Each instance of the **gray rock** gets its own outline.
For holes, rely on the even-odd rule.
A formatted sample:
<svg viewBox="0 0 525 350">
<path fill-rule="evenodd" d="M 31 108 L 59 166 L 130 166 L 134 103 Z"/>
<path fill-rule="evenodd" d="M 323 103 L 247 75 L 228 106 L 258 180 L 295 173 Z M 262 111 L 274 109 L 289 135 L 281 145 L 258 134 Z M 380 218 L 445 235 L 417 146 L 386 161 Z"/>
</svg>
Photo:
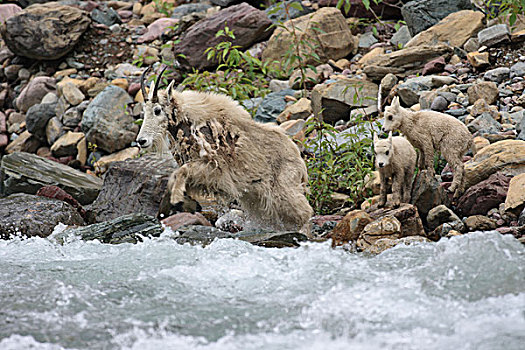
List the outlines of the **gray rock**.
<svg viewBox="0 0 525 350">
<path fill-rule="evenodd" d="M 403 103 L 407 105 L 407 106 L 411 106 L 419 102 L 419 99 L 421 92 L 430 90 L 433 87 L 432 82 L 432 77 L 428 76 L 423 77 L 419 77 L 408 79 L 403 83 L 398 85 L 398 94 Z"/>
<path fill-rule="evenodd" d="M 518 136 L 516 137 L 520 140 L 521 140 L 525 141 L 525 117 L 523 118 L 522 119 L 520 124 L 520 132 Z"/>
<path fill-rule="evenodd" d="M 452 109 L 444 111 L 444 113 L 448 114 L 457 118 L 462 116 L 466 114 L 467 114 L 467 110 L 464 108 L 459 108 L 457 109 Z"/>
<path fill-rule="evenodd" d="M 53 92 L 49 92 L 43 97 L 40 103 L 57 103 L 58 101 L 58 96 Z"/>
<path fill-rule="evenodd" d="M 84 112 L 81 124 L 82 130 L 86 135 L 87 141 L 97 145 L 100 149 L 110 153 L 123 149 L 134 141 L 138 132 L 138 127 L 134 122 L 134 118 L 126 112 L 126 106 L 133 101 L 127 92 L 119 87 L 110 85 L 95 97 Z"/>
<path fill-rule="evenodd" d="M 151 155 L 147 155 L 136 159 L 132 159 L 112 163 L 105 175 L 103 185 L 97 198 L 88 210 L 88 222 L 100 222 L 114 219 L 122 215 L 132 213 L 142 213 L 159 218 L 168 216 L 170 211 L 169 197 L 166 197 L 168 177 L 179 167 L 174 161 L 158 158 Z"/>
<path fill-rule="evenodd" d="M 16 100 L 16 105 L 20 111 L 25 112 L 32 106 L 36 104 L 41 103 L 42 100 L 48 93 L 56 91 L 56 81 L 54 78 L 42 76 L 39 76 L 30 81 L 27 86 L 23 88 L 20 94 Z"/>
<path fill-rule="evenodd" d="M 391 44 L 396 47 L 404 47 L 405 44 L 412 39 L 408 26 L 404 25 L 400 27 L 400 28 L 392 37 L 390 40 Z"/>
<path fill-rule="evenodd" d="M 81 35 L 86 31 L 90 23 L 90 20 L 86 12 L 74 7 L 61 5 L 57 3 L 53 2 L 52 3 L 35 5 L 25 9 L 7 20 L 1 31 L 4 39 L 7 45 L 12 52 L 18 55 L 39 60 L 55 60 L 65 55 L 72 50 L 75 45 L 80 39 Z"/>
<path fill-rule="evenodd" d="M 286 105 L 285 96 L 288 95 L 294 96 L 295 90 L 291 89 L 285 89 L 280 91 L 276 92 L 269 93 L 262 101 L 258 108 L 254 119 L 259 122 L 275 122 L 280 113 L 285 109 Z"/>
<path fill-rule="evenodd" d="M 51 118 L 55 117 L 55 113 L 56 103 L 52 104 L 36 104 L 29 108 L 26 115 L 26 120 L 27 130 L 32 134 L 42 141 L 46 141 L 46 128 L 47 124 Z"/>
<path fill-rule="evenodd" d="M 184 16 L 187 15 L 194 13 L 202 12 L 206 12 L 210 7 L 211 9 L 211 5 L 206 3 L 190 3 L 186 4 L 182 4 L 178 6 L 174 9 L 172 13 L 171 18 L 180 19 Z"/>
<path fill-rule="evenodd" d="M 141 237 L 158 237 L 162 232 L 162 227 L 158 220 L 153 217 L 139 213 L 135 213 L 119 217 L 113 220 L 78 228 L 70 228 L 52 237 L 59 243 L 64 243 L 68 241 L 69 237 L 79 237 L 83 240 L 98 240 L 104 243 L 116 244 L 125 243 L 136 243 L 143 240 Z"/>
<path fill-rule="evenodd" d="M 408 2 L 401 7 L 401 12 L 406 23 L 410 30 L 411 35 L 413 36 L 424 30 L 429 28 L 450 14 L 462 10 L 470 9 L 472 8 L 470 0 L 417 0 Z"/>
<path fill-rule="evenodd" d="M 490 47 L 503 43 L 510 41 L 510 32 L 509 28 L 507 24 L 498 24 L 482 30 L 477 34 L 478 40 L 480 45 Z"/>
<path fill-rule="evenodd" d="M 82 120 L 82 113 L 78 108 L 74 107 L 73 108 L 69 108 L 62 116 L 62 122 L 65 126 L 74 128 L 79 125 Z"/>
<path fill-rule="evenodd" d="M 361 48 L 368 48 L 377 43 L 378 41 L 372 32 L 366 32 L 359 37 L 359 42 L 358 47 Z"/>
<path fill-rule="evenodd" d="M 236 3 L 239 0 L 211 0 L 211 3 L 215 5 L 223 7 L 227 7 Z"/>
<path fill-rule="evenodd" d="M 484 80 L 492 81 L 498 83 L 498 84 L 508 79 L 511 71 L 509 68 L 505 67 L 497 67 L 499 68 L 492 69 L 486 72 L 483 76 Z"/>
<path fill-rule="evenodd" d="M 63 189 L 83 205 L 93 202 L 97 196 L 102 184 L 102 179 L 81 172 L 70 167 L 33 154 L 22 152 L 17 152 L 4 156 L 1 161 L 0 171 L 3 175 L 0 178 L 4 179 L 0 184 L 0 195 L 8 195 L 19 192 L 34 194 L 43 186 L 54 185 Z"/>
<path fill-rule="evenodd" d="M 480 132 L 480 133 L 495 134 L 499 133 L 501 130 L 501 124 L 492 117 L 490 113 L 484 112 L 473 121 L 467 125 L 467 127 L 471 133 Z"/>
<path fill-rule="evenodd" d="M 301 1 L 295 0 L 290 0 L 285 2 L 285 6 L 289 6 L 289 4 L 294 3 L 298 3 L 304 9 L 301 11 L 293 7 L 288 7 L 288 15 L 287 15 L 282 2 L 275 3 L 275 4 L 268 7 L 265 11 L 269 19 L 274 23 L 284 22 L 289 19 L 293 19 L 313 12 L 311 8 L 301 5 Z"/>
<path fill-rule="evenodd" d="M 468 52 L 474 52 L 478 50 L 480 46 L 478 39 L 474 37 L 471 37 L 463 46 L 464 50 Z"/>
<path fill-rule="evenodd" d="M 421 218 L 426 218 L 431 209 L 440 205 L 450 206 L 450 201 L 446 192 L 437 180 L 429 175 L 427 171 L 422 171 L 415 178 L 412 191 L 411 203 L 416 206 Z"/>
<path fill-rule="evenodd" d="M 525 208 L 524 208 L 519 216 L 518 221 L 518 225 L 520 226 L 524 226 L 525 224 Z"/>
<path fill-rule="evenodd" d="M 439 205 L 439 206 L 432 208 L 429 212 L 427 216 L 427 223 L 429 230 L 433 230 L 442 224 L 457 221 L 461 222 L 460 218 L 450 209 L 444 205 Z M 459 232 L 464 231 L 462 230 L 458 230 Z"/>
<path fill-rule="evenodd" d="M 112 8 L 108 7 L 102 10 L 101 10 L 97 8 L 92 11 L 90 15 L 92 20 L 98 23 L 103 24 L 109 27 L 110 26 L 117 23 L 122 23 L 120 17 L 116 11 Z"/>
<path fill-rule="evenodd" d="M 525 75 L 525 62 L 521 62 L 521 61 L 512 66 L 510 69 L 510 77 L 511 79 L 517 77 L 524 77 Z"/>
<path fill-rule="evenodd" d="M 289 84 L 288 80 L 282 80 L 272 79 L 271 81 L 270 79 L 269 87 L 272 92 L 278 92 L 287 89 L 289 89 Z"/>
<path fill-rule="evenodd" d="M 447 109 L 448 105 L 448 101 L 442 96 L 437 96 L 432 102 L 430 109 L 441 112 Z"/>
<path fill-rule="evenodd" d="M 456 101 L 457 96 L 455 93 L 451 92 L 442 91 L 438 91 L 438 95 L 443 97 L 450 103 L 452 103 Z"/>
<path fill-rule="evenodd" d="M 84 221 L 75 208 L 69 204 L 60 200 L 21 193 L 17 193 L 4 198 L 0 198 L 0 239 L 9 239 L 13 237 L 48 237 L 53 231 L 55 226 L 60 223 L 67 225 L 83 225 Z"/>
</svg>

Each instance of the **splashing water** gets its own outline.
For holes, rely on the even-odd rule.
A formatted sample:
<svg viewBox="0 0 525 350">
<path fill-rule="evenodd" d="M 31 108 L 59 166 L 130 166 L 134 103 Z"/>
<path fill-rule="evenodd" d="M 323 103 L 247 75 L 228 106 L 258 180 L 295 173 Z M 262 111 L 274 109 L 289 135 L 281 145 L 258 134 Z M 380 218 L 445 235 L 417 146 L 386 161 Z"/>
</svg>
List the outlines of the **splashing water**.
<svg viewBox="0 0 525 350">
<path fill-rule="evenodd" d="M 523 246 L 512 237 L 491 232 L 470 234 L 438 242 L 396 247 L 374 257 L 329 249 L 329 243 L 306 244 L 296 249 L 272 249 L 257 247 L 237 240 L 218 240 L 205 248 L 174 243 L 167 235 L 137 244 L 108 245 L 71 239 L 65 246 L 46 239 L 0 241 L 0 349 L 280 349 L 522 349 L 525 342 L 525 255 Z"/>
</svg>

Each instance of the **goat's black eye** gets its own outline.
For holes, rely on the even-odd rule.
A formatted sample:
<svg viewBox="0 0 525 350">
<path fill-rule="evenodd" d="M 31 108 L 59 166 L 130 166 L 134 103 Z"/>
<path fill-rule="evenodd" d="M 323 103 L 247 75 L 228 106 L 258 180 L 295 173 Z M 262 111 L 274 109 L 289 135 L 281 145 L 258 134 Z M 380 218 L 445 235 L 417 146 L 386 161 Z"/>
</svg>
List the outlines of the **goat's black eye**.
<svg viewBox="0 0 525 350">
<path fill-rule="evenodd" d="M 156 116 L 160 115 L 161 111 L 161 108 L 158 107 L 154 109 L 154 113 Z"/>
<path fill-rule="evenodd" d="M 388 116 L 388 120 L 390 120 L 390 121 L 394 118 L 391 116 L 392 115 Z"/>
<path fill-rule="evenodd" d="M 389 151 L 386 151 L 385 155 L 386 153 L 387 157 L 389 155 Z"/>
</svg>

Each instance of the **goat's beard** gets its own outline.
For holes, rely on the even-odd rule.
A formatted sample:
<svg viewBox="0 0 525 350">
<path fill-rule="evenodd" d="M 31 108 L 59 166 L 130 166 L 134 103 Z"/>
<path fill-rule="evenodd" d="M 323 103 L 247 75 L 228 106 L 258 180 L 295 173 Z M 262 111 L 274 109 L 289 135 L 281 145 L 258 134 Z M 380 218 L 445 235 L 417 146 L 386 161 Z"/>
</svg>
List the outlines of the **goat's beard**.
<svg viewBox="0 0 525 350">
<path fill-rule="evenodd" d="M 171 159 L 173 159 L 172 146 L 173 148 L 173 142 L 170 138 L 170 135 L 162 135 L 161 137 L 155 138 L 149 151 L 154 153 L 158 155 L 162 158 Z"/>
</svg>

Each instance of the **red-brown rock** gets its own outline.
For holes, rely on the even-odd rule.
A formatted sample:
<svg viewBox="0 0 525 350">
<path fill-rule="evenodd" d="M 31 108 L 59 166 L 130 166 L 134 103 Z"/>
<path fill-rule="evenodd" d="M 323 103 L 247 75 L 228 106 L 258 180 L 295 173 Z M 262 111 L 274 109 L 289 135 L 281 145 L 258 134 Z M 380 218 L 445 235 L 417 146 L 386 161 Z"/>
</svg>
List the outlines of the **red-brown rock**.
<svg viewBox="0 0 525 350">
<path fill-rule="evenodd" d="M 346 215 L 336 226 L 328 236 L 328 237 L 332 238 L 332 247 L 340 245 L 354 241 L 356 241 L 366 225 L 367 225 L 374 220 L 365 212 L 361 210 L 353 210 Z"/>
<path fill-rule="evenodd" d="M 445 58 L 442 56 L 430 61 L 424 65 L 422 72 L 423 75 L 427 75 L 432 74 L 443 72 L 446 63 L 445 62 Z"/>
<path fill-rule="evenodd" d="M 42 187 L 37 191 L 36 195 L 39 196 L 60 200 L 65 202 L 76 208 L 80 215 L 84 218 L 86 212 L 83 208 L 80 203 L 64 190 L 56 186 L 50 185 L 52 186 L 46 186 Z"/>
<path fill-rule="evenodd" d="M 172 215 L 167 218 L 162 220 L 161 223 L 169 227 L 174 231 L 175 231 L 181 227 L 191 225 L 212 226 L 211 224 L 202 214 L 198 213 L 181 212 L 176 214 Z"/>
<path fill-rule="evenodd" d="M 497 207 L 501 203 L 505 202 L 510 181 L 512 177 L 499 173 L 495 173 L 485 180 L 469 188 L 460 198 L 457 205 L 457 211 L 460 216 L 486 215 L 490 209 Z"/>
</svg>

